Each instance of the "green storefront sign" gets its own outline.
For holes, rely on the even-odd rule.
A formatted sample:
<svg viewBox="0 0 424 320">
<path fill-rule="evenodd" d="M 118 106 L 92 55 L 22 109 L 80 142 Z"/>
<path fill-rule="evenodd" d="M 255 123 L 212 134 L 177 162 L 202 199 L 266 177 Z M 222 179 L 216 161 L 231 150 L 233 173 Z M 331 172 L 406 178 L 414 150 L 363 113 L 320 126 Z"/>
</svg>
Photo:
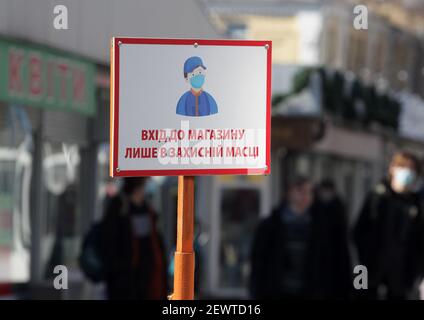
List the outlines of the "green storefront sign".
<svg viewBox="0 0 424 320">
<path fill-rule="evenodd" d="M 95 64 L 49 49 L 32 45 L 27 45 L 17 42 L 0 39 L 0 101 L 50 109 L 79 112 L 88 115 L 95 115 Z"/>
</svg>

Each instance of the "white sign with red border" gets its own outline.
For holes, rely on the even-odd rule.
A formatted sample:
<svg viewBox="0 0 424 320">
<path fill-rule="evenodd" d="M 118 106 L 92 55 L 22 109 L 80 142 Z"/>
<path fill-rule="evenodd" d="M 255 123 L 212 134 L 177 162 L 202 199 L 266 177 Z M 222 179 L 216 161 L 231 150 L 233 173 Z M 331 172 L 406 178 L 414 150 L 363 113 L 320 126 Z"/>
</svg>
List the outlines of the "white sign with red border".
<svg viewBox="0 0 424 320">
<path fill-rule="evenodd" d="M 160 39 L 144 38 L 113 38 L 111 45 L 111 176 L 198 175 L 233 174 L 270 174 L 271 60 L 271 41 L 231 40 Z"/>
</svg>

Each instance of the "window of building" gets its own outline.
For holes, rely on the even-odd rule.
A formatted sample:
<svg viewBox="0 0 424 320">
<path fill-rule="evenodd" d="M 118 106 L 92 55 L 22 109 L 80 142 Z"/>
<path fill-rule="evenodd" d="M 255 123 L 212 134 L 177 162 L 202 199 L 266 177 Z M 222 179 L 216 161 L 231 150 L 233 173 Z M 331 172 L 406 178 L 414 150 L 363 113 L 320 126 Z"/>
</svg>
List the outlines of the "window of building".
<svg viewBox="0 0 424 320">
<path fill-rule="evenodd" d="M 19 106 L 1 106 L 0 111 L 0 282 L 25 282 L 29 280 L 30 253 L 30 187 L 32 175 L 33 141 L 31 122 L 26 109 Z"/>
</svg>

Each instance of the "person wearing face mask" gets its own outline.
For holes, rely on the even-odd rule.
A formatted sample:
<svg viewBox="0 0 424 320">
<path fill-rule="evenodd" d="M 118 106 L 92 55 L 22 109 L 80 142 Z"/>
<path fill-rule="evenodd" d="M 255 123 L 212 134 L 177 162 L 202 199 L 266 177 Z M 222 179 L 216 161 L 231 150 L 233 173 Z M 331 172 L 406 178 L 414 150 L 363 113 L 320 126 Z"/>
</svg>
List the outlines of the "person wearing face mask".
<svg viewBox="0 0 424 320">
<path fill-rule="evenodd" d="M 409 299 L 415 297 L 417 284 L 423 276 L 424 270 L 424 229 L 423 206 L 422 200 L 415 190 L 420 168 L 419 160 L 412 154 L 408 152 L 398 152 L 392 158 L 388 173 L 388 178 L 377 186 L 366 198 L 353 231 L 353 236 L 360 264 L 366 266 L 368 271 L 368 289 L 358 291 L 359 298 L 372 299 Z"/>
<path fill-rule="evenodd" d="M 190 90 L 184 93 L 179 100 L 177 105 L 176 112 L 177 114 L 187 116 L 209 116 L 218 113 L 217 103 L 211 94 L 203 90 L 203 86 L 205 81 L 206 69 L 201 58 L 197 56 L 194 56 L 187 59 L 184 64 L 183 71 L 185 80 L 191 86 Z"/>
</svg>

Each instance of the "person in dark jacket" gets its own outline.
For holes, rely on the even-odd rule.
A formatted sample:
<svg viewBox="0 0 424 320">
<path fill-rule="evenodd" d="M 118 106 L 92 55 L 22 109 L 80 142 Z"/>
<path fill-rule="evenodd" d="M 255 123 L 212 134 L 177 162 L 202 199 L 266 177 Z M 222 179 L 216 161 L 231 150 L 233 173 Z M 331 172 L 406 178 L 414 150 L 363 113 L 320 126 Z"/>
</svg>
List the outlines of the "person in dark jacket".
<svg viewBox="0 0 424 320">
<path fill-rule="evenodd" d="M 350 266 L 347 242 L 346 228 L 343 217 L 333 212 L 327 212 L 319 203 L 314 200 L 312 183 L 306 177 L 298 177 L 290 184 L 288 192 L 288 199 L 267 218 L 260 223 L 255 236 L 251 256 L 251 272 L 250 289 L 251 297 L 255 299 L 315 299 L 338 298 L 343 299 L 347 297 L 351 283 L 350 274 Z"/>
<path fill-rule="evenodd" d="M 353 234 L 360 264 L 366 267 L 368 271 L 368 289 L 358 292 L 359 296 L 366 299 L 407 299 L 413 294 L 414 286 L 423 276 L 424 234 L 424 225 L 422 201 L 419 196 L 414 190 L 414 185 L 417 180 L 420 166 L 418 160 L 413 154 L 406 152 L 398 152 L 392 159 L 389 169 L 388 179 L 377 185 L 367 197 L 358 218 Z"/>
<path fill-rule="evenodd" d="M 345 205 L 343 201 L 337 191 L 334 181 L 327 178 L 322 180 L 317 189 L 317 200 L 320 204 L 324 206 L 324 210 L 329 211 L 333 211 L 336 215 L 340 215 L 342 217 L 346 220 L 346 226 L 347 224 L 347 215 Z"/>
<path fill-rule="evenodd" d="M 166 264 L 163 246 L 156 224 L 157 217 L 154 211 L 144 198 L 144 186 L 147 178 L 125 178 L 122 192 L 117 196 L 111 199 L 107 207 L 103 221 L 103 252 L 105 261 L 107 294 L 109 299 L 166 299 L 167 295 L 166 274 Z"/>
</svg>

